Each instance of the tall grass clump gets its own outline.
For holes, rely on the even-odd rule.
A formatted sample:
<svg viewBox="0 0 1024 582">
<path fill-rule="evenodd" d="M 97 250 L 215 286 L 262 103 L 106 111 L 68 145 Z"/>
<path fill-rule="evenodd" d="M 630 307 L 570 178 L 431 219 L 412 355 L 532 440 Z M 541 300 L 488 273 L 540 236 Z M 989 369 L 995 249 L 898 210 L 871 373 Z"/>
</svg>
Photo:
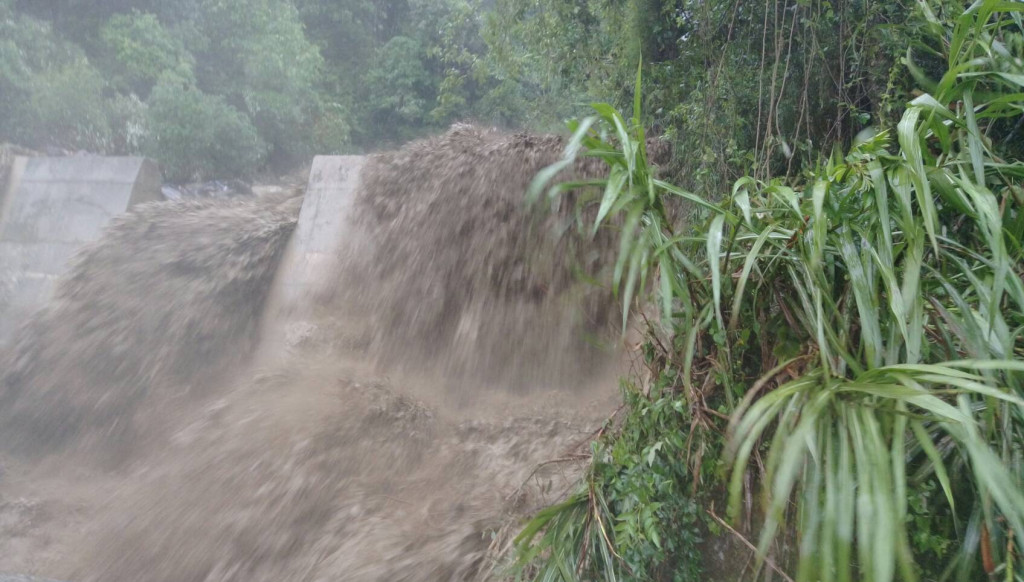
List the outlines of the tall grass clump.
<svg viewBox="0 0 1024 582">
<path fill-rule="evenodd" d="M 576 123 L 564 165 L 577 156 L 600 157 L 610 170 L 605 181 L 550 185 L 558 165 L 539 175 L 531 192 L 554 197 L 568 190 L 591 186 L 597 219 L 587 229 L 616 228 L 620 243 L 613 279 L 625 314 L 647 304 L 648 361 L 656 380 L 646 391 L 628 389 L 630 413 L 617 433 L 594 444 L 595 457 L 578 493 L 539 514 L 518 537 L 520 575 L 545 580 L 691 579 L 685 568 L 657 569 L 673 560 L 666 548 L 677 531 L 679 496 L 711 501 L 718 491 L 729 503 L 724 520 L 707 507 L 701 513 L 739 538 L 750 520 L 756 572 L 800 580 L 977 579 L 982 572 L 1008 582 L 1024 580 L 1024 296 L 1021 241 L 1024 236 L 1024 162 L 1012 156 L 1021 150 L 1003 139 L 1024 115 L 1024 3 L 980 0 L 950 16 L 919 2 L 927 37 L 908 51 L 906 62 L 923 90 L 906 106 L 898 125 L 859 136 L 846 155 L 835 152 L 799 181 L 742 179 L 717 203 L 657 179 L 646 161 L 638 95 L 630 121 L 607 105 L 595 105 L 597 115 Z M 661 467 L 673 467 L 649 497 L 620 491 L 636 464 Z M 692 209 L 688 226 L 681 227 L 668 210 L 683 202 Z M 918 62 L 941 59 L 945 74 L 929 80 Z M 654 549 L 653 560 L 624 552 L 639 545 Z M 632 464 L 616 453 L 626 440 L 637 457 Z M 668 424 L 650 412 L 667 408 L 676 414 Z"/>
</svg>

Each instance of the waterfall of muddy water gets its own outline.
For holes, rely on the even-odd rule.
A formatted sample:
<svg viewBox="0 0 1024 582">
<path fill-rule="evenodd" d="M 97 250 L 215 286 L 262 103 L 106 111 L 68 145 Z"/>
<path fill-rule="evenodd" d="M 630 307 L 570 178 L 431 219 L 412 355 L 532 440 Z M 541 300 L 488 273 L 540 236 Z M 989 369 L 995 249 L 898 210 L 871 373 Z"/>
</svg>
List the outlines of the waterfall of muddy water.
<svg viewBox="0 0 1024 582">
<path fill-rule="evenodd" d="M 337 285 L 343 302 L 373 314 L 373 354 L 388 367 L 414 371 L 418 375 L 429 369 L 473 387 L 479 382 L 520 390 L 545 386 L 564 387 L 592 382 L 591 372 L 605 373 L 617 324 L 608 317 L 616 312 L 607 288 L 584 282 L 578 274 L 596 275 L 612 240 L 602 233 L 600 239 L 582 244 L 573 235 L 574 198 L 562 199 L 559 213 L 540 203 L 531 211 L 524 207 L 524 194 L 536 173 L 561 158 L 564 142 L 556 136 L 509 134 L 458 124 L 444 135 L 411 143 L 399 150 L 371 157 L 363 174 L 359 200 L 361 237 L 368 245 L 349 254 L 356 274 L 346 274 L 346 280 L 369 281 L 369 285 Z M 592 178 L 607 170 L 600 161 L 589 159 L 578 163 L 564 178 Z"/>
<path fill-rule="evenodd" d="M 138 436 L 136 415 L 159 409 L 166 400 L 190 389 L 198 391 L 218 373 L 241 362 L 256 337 L 256 324 L 282 249 L 295 225 L 300 200 L 293 195 L 259 202 L 188 202 L 143 204 L 113 222 L 101 240 L 81 249 L 51 302 L 19 330 L 3 358 L 0 379 L 0 437 L 8 447 L 43 450 L 69 442 L 131 443 Z"/>
<path fill-rule="evenodd" d="M 617 402 L 615 355 L 580 340 L 583 333 L 598 337 L 615 323 L 600 319 L 609 300 L 562 271 L 564 267 L 597 267 L 598 256 L 585 254 L 551 226 L 565 226 L 565 215 L 535 219 L 519 203 L 532 174 L 561 155 L 558 138 L 500 134 L 464 126 L 369 161 L 355 217 L 361 231 L 338 263 L 337 292 L 316 308 L 315 330 L 281 357 L 251 362 L 258 318 L 279 256 L 295 224 L 299 201 L 285 196 L 241 202 L 210 201 L 142 206 L 111 227 L 104 239 L 82 252 L 54 301 L 22 330 L 10 353 L 0 354 L 0 569 L 74 582 L 466 581 L 500 578 L 494 559 L 524 516 L 555 500 L 572 486 L 588 442 Z"/>
</svg>

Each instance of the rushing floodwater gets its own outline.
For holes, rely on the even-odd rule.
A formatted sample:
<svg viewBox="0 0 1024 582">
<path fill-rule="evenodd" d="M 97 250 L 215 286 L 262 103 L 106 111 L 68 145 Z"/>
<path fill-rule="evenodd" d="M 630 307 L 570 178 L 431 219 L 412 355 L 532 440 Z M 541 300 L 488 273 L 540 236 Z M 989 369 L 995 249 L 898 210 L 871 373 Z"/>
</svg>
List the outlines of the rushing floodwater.
<svg viewBox="0 0 1024 582">
<path fill-rule="evenodd" d="M 254 359 L 260 318 L 279 259 L 296 222 L 301 198 L 286 194 L 246 201 L 176 202 L 142 206 L 114 224 L 102 240 L 82 252 L 54 300 L 26 327 L 3 357 L 0 400 L 0 570 L 78 581 L 451 581 L 496 578 L 494 565 L 522 517 L 563 495 L 580 470 L 574 461 L 537 466 L 550 458 L 574 458 L 615 405 L 618 364 L 605 292 L 575 280 L 570 268 L 594 270 L 601 257 L 574 245 L 566 234 L 568 211 L 534 219 L 520 204 L 534 173 L 560 156 L 559 139 L 497 134 L 465 127 L 369 160 L 355 218 L 359 233 L 339 259 L 336 288 L 310 310 L 316 316 L 272 358 Z"/>
</svg>

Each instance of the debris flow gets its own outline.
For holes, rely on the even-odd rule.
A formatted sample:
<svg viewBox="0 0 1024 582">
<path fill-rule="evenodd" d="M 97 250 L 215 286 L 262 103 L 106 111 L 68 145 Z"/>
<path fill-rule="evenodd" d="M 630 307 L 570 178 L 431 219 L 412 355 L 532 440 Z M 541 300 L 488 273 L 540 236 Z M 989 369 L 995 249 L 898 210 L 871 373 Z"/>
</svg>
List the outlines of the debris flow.
<svg viewBox="0 0 1024 582">
<path fill-rule="evenodd" d="M 506 574 L 501 557 L 524 517 L 565 494 L 579 474 L 589 441 L 614 407 L 620 352 L 607 290 L 578 276 L 601 270 L 601 240 L 585 249 L 569 234 L 573 208 L 530 210 L 523 200 L 532 175 L 561 156 L 562 139 L 457 126 L 444 135 L 372 157 L 363 172 L 351 242 L 344 244 L 333 295 L 323 299 L 304 341 L 289 343 L 283 356 L 261 361 L 259 323 L 280 258 L 299 217 L 301 192 L 227 200 L 190 200 L 142 205 L 116 221 L 101 240 L 81 251 L 50 304 L 25 325 L 0 360 L 0 570 L 76 582 L 351 581 L 464 581 L 500 579 Z M 600 169 L 582 163 L 570 172 L 584 177 Z"/>
</svg>

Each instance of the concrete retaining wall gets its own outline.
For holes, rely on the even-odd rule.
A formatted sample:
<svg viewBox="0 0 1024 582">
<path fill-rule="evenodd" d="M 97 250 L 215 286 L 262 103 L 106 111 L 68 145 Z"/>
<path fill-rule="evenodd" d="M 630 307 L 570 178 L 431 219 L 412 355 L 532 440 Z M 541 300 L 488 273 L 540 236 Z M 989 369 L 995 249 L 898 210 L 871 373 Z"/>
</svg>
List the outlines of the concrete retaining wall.
<svg viewBox="0 0 1024 582">
<path fill-rule="evenodd" d="M 263 350 L 273 350 L 288 342 L 289 328 L 311 318 L 314 307 L 320 298 L 331 293 L 336 281 L 338 260 L 344 252 L 346 238 L 351 229 L 350 219 L 364 161 L 364 156 L 317 156 L 313 162 L 297 226 L 279 267 L 263 320 Z"/>
<path fill-rule="evenodd" d="M 54 281 L 64 270 L 68 259 L 83 244 L 96 240 L 110 220 L 136 203 L 159 200 L 161 180 L 159 169 L 153 161 L 135 157 L 97 157 L 31 158 L 19 157 L 14 160 L 6 192 L 0 198 L 0 344 L 4 343 L 20 323 L 50 297 Z"/>
</svg>

